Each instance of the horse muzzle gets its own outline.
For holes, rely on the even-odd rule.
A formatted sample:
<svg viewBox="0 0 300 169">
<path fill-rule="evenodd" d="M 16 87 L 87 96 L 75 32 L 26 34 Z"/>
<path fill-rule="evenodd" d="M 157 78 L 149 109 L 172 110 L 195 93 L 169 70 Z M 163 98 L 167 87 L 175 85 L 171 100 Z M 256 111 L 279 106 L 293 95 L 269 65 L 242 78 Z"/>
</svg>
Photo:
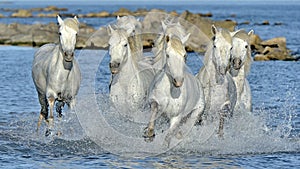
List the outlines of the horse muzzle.
<svg viewBox="0 0 300 169">
<path fill-rule="evenodd" d="M 65 61 L 70 62 L 73 60 L 74 56 L 74 52 L 64 52 L 64 57 Z"/>
<path fill-rule="evenodd" d="M 182 86 L 183 84 L 184 78 L 174 78 L 173 81 L 174 86 L 177 88 Z"/>
<path fill-rule="evenodd" d="M 112 62 L 114 63 L 109 63 L 110 70 L 112 74 L 117 74 L 119 71 L 120 63 L 118 63 Z"/>
<path fill-rule="evenodd" d="M 235 58 L 234 58 L 232 62 L 233 64 L 233 68 L 236 70 L 240 69 L 242 67 L 242 63 L 241 59 Z"/>
</svg>

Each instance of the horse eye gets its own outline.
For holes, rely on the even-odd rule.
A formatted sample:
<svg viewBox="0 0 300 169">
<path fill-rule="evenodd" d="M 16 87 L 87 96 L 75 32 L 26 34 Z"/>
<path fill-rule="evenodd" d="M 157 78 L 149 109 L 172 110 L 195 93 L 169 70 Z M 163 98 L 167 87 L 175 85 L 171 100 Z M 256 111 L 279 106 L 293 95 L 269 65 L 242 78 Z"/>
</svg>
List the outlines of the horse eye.
<svg viewBox="0 0 300 169">
<path fill-rule="evenodd" d="M 169 58 L 169 55 L 167 53 L 166 57 Z"/>
<path fill-rule="evenodd" d="M 248 47 L 248 45 L 245 45 L 246 50 Z"/>
<path fill-rule="evenodd" d="M 216 45 L 214 45 L 213 48 L 216 48 Z"/>
<path fill-rule="evenodd" d="M 229 49 L 232 50 L 234 48 L 232 47 Z"/>
<path fill-rule="evenodd" d="M 58 33 L 60 37 L 62 35 L 60 31 L 59 33 Z"/>
<path fill-rule="evenodd" d="M 124 44 L 124 47 L 127 47 L 127 44 Z"/>
</svg>

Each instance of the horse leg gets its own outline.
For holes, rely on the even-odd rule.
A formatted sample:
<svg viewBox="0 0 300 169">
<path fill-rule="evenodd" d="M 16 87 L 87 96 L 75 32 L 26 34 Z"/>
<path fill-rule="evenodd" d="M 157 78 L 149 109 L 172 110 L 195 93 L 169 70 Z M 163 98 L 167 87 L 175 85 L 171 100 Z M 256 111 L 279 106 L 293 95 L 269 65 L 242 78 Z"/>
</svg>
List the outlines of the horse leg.
<svg viewBox="0 0 300 169">
<path fill-rule="evenodd" d="M 218 134 L 220 138 L 223 138 L 224 133 L 223 128 L 224 130 L 224 126 L 225 116 L 226 118 L 229 113 L 230 115 L 230 102 L 228 101 L 224 103 L 220 111 L 219 112 L 219 127 Z"/>
<path fill-rule="evenodd" d="M 47 120 L 48 125 L 48 129 L 46 131 L 45 136 L 49 136 L 51 133 L 51 131 L 53 127 L 53 123 L 54 119 L 53 112 L 54 107 L 55 99 L 53 96 L 49 96 L 48 98 L 48 102 L 50 109 L 50 115 Z"/>
<path fill-rule="evenodd" d="M 62 116 L 62 110 L 65 104 L 64 101 L 60 100 L 61 101 L 57 101 L 56 106 L 56 112 L 58 113 L 58 117 L 61 118 Z"/>
<path fill-rule="evenodd" d="M 41 125 L 43 119 L 47 119 L 48 117 L 48 105 L 47 100 L 45 96 L 45 95 L 38 93 L 39 102 L 41 106 L 41 109 L 37 125 L 37 129 L 36 131 L 38 132 Z"/>
<path fill-rule="evenodd" d="M 177 131 L 179 127 L 179 125 L 181 121 L 181 116 L 179 115 L 177 116 L 176 116 L 172 118 L 171 117 L 170 123 L 170 127 L 167 134 L 165 138 L 164 145 L 168 147 L 169 147 L 172 135 L 174 135 Z M 176 133 L 179 134 L 181 133 Z"/>
<path fill-rule="evenodd" d="M 144 137 L 146 142 L 150 141 L 151 142 L 155 136 L 154 127 L 155 129 L 155 122 L 156 116 L 158 112 L 158 103 L 154 101 L 150 104 L 151 112 L 151 116 L 150 121 L 148 125 L 144 130 L 145 130 L 144 133 L 143 137 Z"/>
</svg>

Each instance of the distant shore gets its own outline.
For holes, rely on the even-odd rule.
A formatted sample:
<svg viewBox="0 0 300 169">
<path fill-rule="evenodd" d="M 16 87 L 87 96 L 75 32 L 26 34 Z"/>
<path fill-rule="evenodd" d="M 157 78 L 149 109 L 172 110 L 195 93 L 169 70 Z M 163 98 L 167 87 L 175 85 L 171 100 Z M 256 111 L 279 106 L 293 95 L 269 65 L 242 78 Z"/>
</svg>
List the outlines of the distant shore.
<svg viewBox="0 0 300 169">
<path fill-rule="evenodd" d="M 238 23 L 232 20 L 212 20 L 213 13 L 193 13 L 186 11 L 179 13 L 175 11 L 167 12 L 165 10 L 157 9 L 153 9 L 149 10 L 140 8 L 134 11 L 124 8 L 119 8 L 119 10 L 110 13 L 106 11 L 104 11 L 82 14 L 81 13 L 75 14 L 80 18 L 100 18 L 122 16 L 130 15 L 144 18 L 142 22 L 143 26 L 144 32 L 148 32 L 159 33 L 160 27 L 153 27 L 152 23 L 158 23 L 167 15 L 180 18 L 191 25 L 183 24 L 188 31 L 193 32 L 192 26 L 201 27 L 201 30 L 209 39 L 212 35 L 210 29 L 212 24 L 229 30 L 233 32 L 238 24 L 250 24 L 250 22 L 246 21 L 242 23 Z M 5 45 L 28 46 L 40 46 L 49 43 L 56 42 L 58 38 L 57 31 L 57 26 L 55 23 L 26 25 L 18 23 L 14 23 L 10 24 L 0 24 L 0 44 Z M 251 37 L 251 47 L 254 54 L 254 60 L 299 60 L 299 58 L 292 56 L 291 52 L 286 46 L 286 37 L 275 37 L 271 39 L 263 40 L 256 34 Z M 108 35 L 106 27 L 102 27 L 98 30 L 86 24 L 81 24 L 76 48 L 103 49 L 107 49 L 108 45 Z M 68 9 L 54 6 L 48 6 L 44 8 L 18 9 L 13 9 L 1 8 L 0 10 L 0 17 L 17 18 L 48 17 L 55 17 L 59 14 L 63 17 L 74 17 L 73 13 L 67 13 Z M 188 40 L 186 49 L 190 52 L 205 52 L 205 43 L 200 35 L 194 32 L 193 36 Z M 144 48 L 151 48 L 156 37 L 156 34 L 143 36 L 143 44 Z M 261 23 L 254 23 L 260 25 L 270 25 L 269 21 L 266 20 Z M 8 16 L 4 16 L 1 11 L 8 11 L 12 14 Z M 154 15 L 155 13 L 163 15 L 158 17 Z M 273 25 L 281 25 L 282 23 L 278 22 Z"/>
</svg>

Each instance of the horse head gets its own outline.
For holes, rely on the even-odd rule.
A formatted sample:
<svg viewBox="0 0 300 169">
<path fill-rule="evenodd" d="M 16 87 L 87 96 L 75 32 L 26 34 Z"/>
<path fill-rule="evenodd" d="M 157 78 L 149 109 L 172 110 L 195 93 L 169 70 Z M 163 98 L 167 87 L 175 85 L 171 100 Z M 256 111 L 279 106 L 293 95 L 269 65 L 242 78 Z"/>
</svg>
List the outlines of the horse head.
<svg viewBox="0 0 300 169">
<path fill-rule="evenodd" d="M 232 40 L 233 44 L 232 55 L 230 60 L 231 74 L 233 76 L 237 76 L 238 72 L 243 65 L 248 61 L 249 61 L 249 56 L 251 59 L 251 57 L 250 36 L 253 34 L 253 30 L 252 30 L 247 33 L 247 32 L 243 30 L 239 30 L 230 34 L 232 34 Z"/>
<path fill-rule="evenodd" d="M 190 35 L 190 33 L 183 38 L 181 40 L 179 37 L 175 35 L 171 36 L 166 35 L 166 65 L 168 69 L 169 76 L 171 77 L 172 82 L 175 87 L 181 87 L 183 83 L 184 79 L 185 63 L 186 57 L 187 55 L 185 49 L 185 43 L 188 39 Z"/>
<path fill-rule="evenodd" d="M 142 29 L 142 25 L 140 21 L 133 16 L 128 15 L 130 16 L 125 16 L 121 17 L 117 16 L 117 21 L 116 26 L 117 28 L 126 30 L 127 35 L 128 37 L 131 36 L 135 36 L 136 34 L 140 34 Z"/>
<path fill-rule="evenodd" d="M 110 37 L 109 42 L 109 53 L 111 57 L 109 65 L 111 73 L 113 74 L 117 74 L 120 70 L 120 68 L 122 64 L 126 59 L 128 47 L 128 41 L 127 34 L 126 30 L 122 29 L 118 29 L 114 30 L 110 25 L 108 26 L 109 30 Z"/>
<path fill-rule="evenodd" d="M 60 46 L 63 53 L 64 60 L 67 62 L 71 62 L 72 61 L 74 57 L 74 53 L 76 42 L 77 33 L 79 32 L 79 21 L 78 21 L 76 16 L 73 18 L 68 18 L 64 20 L 63 21 L 59 15 L 57 16 L 57 20 L 59 27 L 59 34 Z"/>
<path fill-rule="evenodd" d="M 216 75 L 216 81 L 218 84 L 222 84 L 224 80 L 226 73 L 229 69 L 230 64 L 229 64 L 231 56 L 232 48 L 232 38 L 229 31 L 228 31 L 224 29 L 219 29 L 212 25 L 213 40 L 213 44 L 212 53 L 213 51 L 212 57 L 212 61 L 214 65 L 217 72 Z"/>
</svg>

